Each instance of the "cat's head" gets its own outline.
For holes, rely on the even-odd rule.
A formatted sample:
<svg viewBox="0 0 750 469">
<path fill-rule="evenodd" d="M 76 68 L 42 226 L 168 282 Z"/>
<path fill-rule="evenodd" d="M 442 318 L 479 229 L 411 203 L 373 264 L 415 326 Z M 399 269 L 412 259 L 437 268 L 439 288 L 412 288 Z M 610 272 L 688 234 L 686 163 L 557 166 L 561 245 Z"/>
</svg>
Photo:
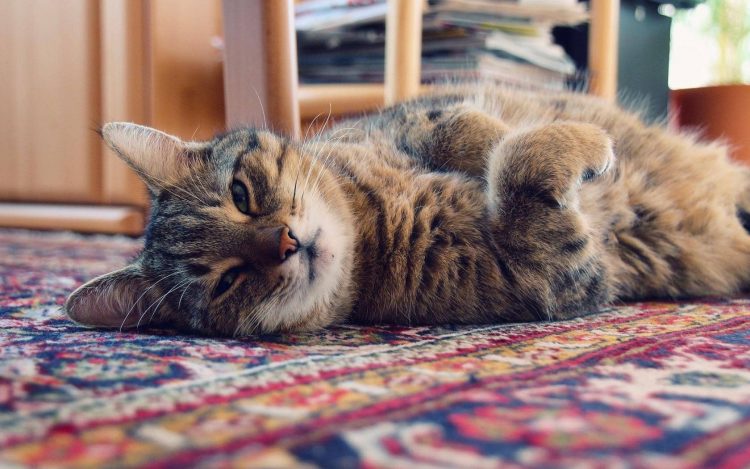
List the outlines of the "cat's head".
<svg viewBox="0 0 750 469">
<path fill-rule="evenodd" d="M 129 266 L 90 281 L 71 294 L 64 306 L 70 318 L 85 325 L 108 327 L 129 327 L 159 324 L 211 334 L 232 335 L 318 328 L 337 320 L 350 306 L 353 236 L 353 223 L 348 204 L 334 177 L 299 144 L 265 131 L 246 129 L 235 131 L 206 142 L 185 142 L 157 130 L 128 123 L 110 123 L 101 130 L 106 143 L 144 179 L 153 198 L 143 252 Z"/>
</svg>

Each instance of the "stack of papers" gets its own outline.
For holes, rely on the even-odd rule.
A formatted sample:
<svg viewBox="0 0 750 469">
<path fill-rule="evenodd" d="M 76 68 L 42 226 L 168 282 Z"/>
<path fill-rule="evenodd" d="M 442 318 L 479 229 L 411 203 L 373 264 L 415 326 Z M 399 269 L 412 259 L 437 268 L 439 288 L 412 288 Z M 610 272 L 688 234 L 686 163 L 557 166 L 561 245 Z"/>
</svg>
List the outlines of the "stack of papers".
<svg viewBox="0 0 750 469">
<path fill-rule="evenodd" d="M 551 32 L 554 26 L 578 24 L 588 19 L 584 5 L 572 0 L 433 0 L 425 5 L 422 46 L 422 81 L 426 83 L 449 80 L 482 78 L 513 85 L 534 88 L 563 88 L 577 75 L 576 66 L 561 47 L 554 43 Z M 382 82 L 384 78 L 385 24 L 387 5 L 385 0 L 308 0 L 297 3 L 295 12 L 298 41 L 300 82 L 307 83 Z"/>
</svg>

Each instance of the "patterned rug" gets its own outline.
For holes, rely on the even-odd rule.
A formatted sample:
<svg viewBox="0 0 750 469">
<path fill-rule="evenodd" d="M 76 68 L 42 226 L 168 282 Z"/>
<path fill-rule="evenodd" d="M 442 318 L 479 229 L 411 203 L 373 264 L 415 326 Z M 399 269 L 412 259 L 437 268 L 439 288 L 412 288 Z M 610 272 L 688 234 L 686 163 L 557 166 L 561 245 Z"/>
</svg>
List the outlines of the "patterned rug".
<svg viewBox="0 0 750 469">
<path fill-rule="evenodd" d="M 497 467 L 680 467 L 750 467 L 750 301 L 743 299 L 682 303 L 645 303 L 617 307 L 591 318 L 559 323 L 437 328 L 362 327 L 340 326 L 312 334 L 226 340 L 174 335 L 164 332 L 124 333 L 83 329 L 68 322 L 59 310 L 65 296 L 83 280 L 122 265 L 140 248 L 137 239 L 0 231 L 0 467 L 235 467 L 364 467 L 368 468 Z"/>
</svg>

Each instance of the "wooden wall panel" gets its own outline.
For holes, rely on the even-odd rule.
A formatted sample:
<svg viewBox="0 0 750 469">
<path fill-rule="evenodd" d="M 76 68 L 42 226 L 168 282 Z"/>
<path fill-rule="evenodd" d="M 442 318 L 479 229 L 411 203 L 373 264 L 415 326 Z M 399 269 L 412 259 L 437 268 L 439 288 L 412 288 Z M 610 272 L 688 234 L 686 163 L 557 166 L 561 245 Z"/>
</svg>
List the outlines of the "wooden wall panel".
<svg viewBox="0 0 750 469">
<path fill-rule="evenodd" d="M 101 195 L 101 172 L 99 139 L 93 130 L 99 125 L 100 110 L 98 14 L 99 3 L 95 0 L 1 0 L 0 5 L 0 62 L 2 66 L 2 83 L 0 93 L 0 199 L 7 200 L 86 202 L 99 202 Z"/>
<path fill-rule="evenodd" d="M 102 3 L 102 45 L 103 121 L 127 121 L 155 127 L 186 139 L 208 139 L 224 128 L 224 117 L 221 50 L 218 46 L 222 33 L 221 9 L 219 0 L 108 0 Z M 104 201 L 108 203 L 120 203 L 144 206 L 147 202 L 145 189 L 137 176 L 105 148 L 104 169 Z"/>
<path fill-rule="evenodd" d="M 150 123 L 148 78 L 150 69 L 148 61 L 148 3 L 144 0 L 106 0 L 101 3 L 100 27 L 101 31 L 102 122 L 121 121 L 133 122 L 145 125 Z M 102 164 L 103 202 L 110 204 L 124 204 L 142 206 L 147 205 L 147 193 L 145 187 L 136 174 L 127 167 L 105 144 L 101 142 L 103 157 Z"/>
<path fill-rule="evenodd" d="M 151 124 L 155 127 L 185 139 L 207 139 L 224 129 L 224 104 L 222 75 L 222 50 L 215 45 L 222 40 L 221 4 L 219 0 L 158 0 L 150 2 L 151 74 Z"/>
<path fill-rule="evenodd" d="M 265 0 L 261 1 L 223 0 L 225 47 L 225 74 L 224 87 L 226 94 L 227 123 L 230 127 L 267 125 L 270 129 L 294 136 L 300 135 L 300 113 L 298 101 L 298 79 L 296 38 L 294 30 L 293 0 Z"/>
</svg>

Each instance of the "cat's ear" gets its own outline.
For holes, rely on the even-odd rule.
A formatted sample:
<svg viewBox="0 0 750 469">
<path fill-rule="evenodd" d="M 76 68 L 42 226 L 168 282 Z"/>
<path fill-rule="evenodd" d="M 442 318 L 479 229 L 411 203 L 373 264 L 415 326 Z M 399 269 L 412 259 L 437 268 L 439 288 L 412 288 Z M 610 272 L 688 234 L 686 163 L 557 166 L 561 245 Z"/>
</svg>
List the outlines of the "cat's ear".
<svg viewBox="0 0 750 469">
<path fill-rule="evenodd" d="M 138 264 L 132 264 L 124 268 L 96 278 L 83 285 L 71 294 L 66 301 L 64 308 L 68 316 L 74 321 L 83 325 L 99 327 L 129 327 L 137 325 L 143 312 L 143 306 L 146 300 L 144 293 L 147 288 L 147 283 Z"/>
<path fill-rule="evenodd" d="M 208 148 L 208 143 L 190 142 L 185 142 L 176 137 L 152 128 L 131 123 L 119 122 L 105 124 L 101 130 L 102 136 L 109 147 L 122 159 L 136 171 L 153 190 L 172 183 L 189 174 L 191 167 L 205 159 Z"/>
</svg>

